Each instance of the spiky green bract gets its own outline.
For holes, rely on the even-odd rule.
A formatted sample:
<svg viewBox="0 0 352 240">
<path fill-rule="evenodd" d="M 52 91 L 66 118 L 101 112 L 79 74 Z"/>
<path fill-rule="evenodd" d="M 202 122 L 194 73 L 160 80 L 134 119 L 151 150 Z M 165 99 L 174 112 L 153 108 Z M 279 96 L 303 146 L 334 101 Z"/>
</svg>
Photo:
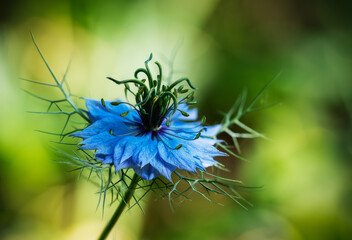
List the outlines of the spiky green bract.
<svg viewBox="0 0 352 240">
<path fill-rule="evenodd" d="M 254 107 L 257 101 L 274 80 L 281 74 L 277 73 L 259 92 L 247 105 L 247 92 L 245 91 L 239 96 L 231 108 L 227 113 L 223 113 L 224 118 L 221 123 L 221 128 L 218 133 L 218 135 L 222 133 L 228 134 L 232 139 L 237 152 L 231 150 L 232 146 L 227 144 L 223 142 L 217 144 L 217 146 L 221 147 L 224 151 L 233 156 L 239 159 L 246 161 L 246 159 L 239 155 L 241 151 L 239 144 L 238 139 L 249 138 L 259 138 L 268 139 L 266 136 L 256 131 L 242 122 L 242 119 L 246 114 L 259 111 L 275 106 L 275 104 L 268 105 L 264 107 Z M 237 133 L 232 130 L 233 126 L 237 126 L 245 132 Z"/>
</svg>

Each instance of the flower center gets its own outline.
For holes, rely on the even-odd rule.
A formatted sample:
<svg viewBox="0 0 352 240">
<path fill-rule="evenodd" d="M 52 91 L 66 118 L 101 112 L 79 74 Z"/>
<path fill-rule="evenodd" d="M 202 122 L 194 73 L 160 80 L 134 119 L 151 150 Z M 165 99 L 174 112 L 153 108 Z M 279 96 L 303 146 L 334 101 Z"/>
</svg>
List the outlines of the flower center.
<svg viewBox="0 0 352 240">
<path fill-rule="evenodd" d="M 196 131 L 194 137 L 190 138 L 185 138 L 161 129 L 161 125 L 165 120 L 166 126 L 170 127 L 171 118 L 178 110 L 183 116 L 187 117 L 190 115 L 178 108 L 179 104 L 191 105 L 197 103 L 194 100 L 194 87 L 188 78 L 180 78 L 169 85 L 162 84 L 162 67 L 157 61 L 155 63 L 159 71 L 156 79 L 153 79 L 151 72 L 148 65 L 152 58 L 152 53 L 149 58 L 145 61 L 145 68 L 136 69 L 133 79 L 124 80 L 120 81 L 110 77 L 108 79 L 119 85 L 124 84 L 125 90 L 126 100 L 128 93 L 133 94 L 135 101 L 135 105 L 128 102 L 111 102 L 111 105 L 116 106 L 123 104 L 129 105 L 131 109 L 120 114 L 121 117 L 125 117 L 132 111 L 136 111 L 142 121 L 142 131 L 137 134 L 143 134 L 147 132 L 152 132 L 152 138 L 156 137 L 159 140 L 164 143 L 164 145 L 173 150 L 179 150 L 182 146 L 182 144 L 177 145 L 176 147 L 168 145 L 160 135 L 168 135 L 185 140 L 195 140 L 200 137 L 205 128 Z M 142 73 L 148 78 L 139 80 L 138 75 Z M 200 126 L 204 123 L 205 119 L 203 116 Z M 132 84 L 137 88 L 131 89 L 130 84 Z M 102 104 L 105 108 L 105 103 L 102 98 Z M 180 84 L 184 82 L 188 84 L 185 86 Z M 110 134 L 114 135 L 113 131 L 110 129 Z M 126 119 L 129 121 L 135 122 L 130 119 Z"/>
<path fill-rule="evenodd" d="M 154 98 L 150 98 L 141 108 L 139 112 L 139 114 L 143 123 L 143 127 L 144 127 L 146 131 L 157 131 L 160 127 L 165 118 L 167 122 L 167 119 L 168 115 L 171 115 L 170 111 L 172 111 L 172 106 L 169 105 L 169 98 L 163 98 L 159 96 L 162 96 L 163 92 L 162 92 L 158 95 L 154 96 Z"/>
<path fill-rule="evenodd" d="M 178 111 L 183 115 L 187 117 L 189 114 L 177 108 L 180 103 L 191 104 L 195 104 L 194 97 L 194 91 L 190 90 L 191 89 L 196 89 L 191 83 L 188 78 L 181 78 L 169 85 L 162 84 L 162 68 L 159 62 L 154 62 L 158 68 L 159 72 L 155 80 L 153 78 L 148 64 L 152 58 L 152 53 L 149 58 L 145 62 L 145 68 L 137 69 L 134 75 L 136 79 L 132 79 L 119 81 L 109 77 L 107 78 L 109 79 L 117 84 L 124 84 L 126 97 L 129 92 L 134 96 L 136 103 L 133 105 L 126 102 L 113 102 L 112 105 L 118 105 L 122 103 L 130 105 L 132 109 L 121 114 L 122 117 L 126 117 L 130 111 L 137 111 L 143 123 L 143 126 L 146 131 L 157 131 L 165 120 L 167 125 L 169 125 L 171 120 L 171 116 Z M 138 80 L 138 76 L 141 72 L 146 75 L 147 79 Z M 134 91 L 131 89 L 129 84 L 133 84 L 138 88 Z M 185 81 L 190 88 L 184 87 L 184 85 L 179 85 Z M 148 80 L 148 86 L 146 83 Z"/>
</svg>

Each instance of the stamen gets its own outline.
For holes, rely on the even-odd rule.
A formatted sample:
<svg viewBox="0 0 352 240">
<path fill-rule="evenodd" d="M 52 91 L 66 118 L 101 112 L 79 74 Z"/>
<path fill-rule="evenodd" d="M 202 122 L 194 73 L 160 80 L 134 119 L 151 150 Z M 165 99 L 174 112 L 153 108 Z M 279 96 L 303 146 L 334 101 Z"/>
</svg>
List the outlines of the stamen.
<svg viewBox="0 0 352 240">
<path fill-rule="evenodd" d="M 113 106 L 119 106 L 121 104 L 125 104 L 130 106 L 134 109 L 132 110 L 137 110 L 135 111 L 139 112 L 139 109 L 138 109 L 133 105 L 127 102 L 111 102 L 110 104 Z"/>
<path fill-rule="evenodd" d="M 186 117 L 189 117 L 189 114 L 188 113 L 183 111 L 179 109 L 176 110 L 180 111 L 181 114 Z"/>
<path fill-rule="evenodd" d="M 135 133 L 142 132 L 140 130 L 131 132 L 124 134 L 116 135 L 114 134 L 112 129 L 110 129 L 109 132 L 111 135 L 118 137 L 122 136 L 126 136 L 133 135 Z"/>
<path fill-rule="evenodd" d="M 141 118 L 140 112 L 136 107 L 131 104 L 127 102 L 111 102 L 110 104 L 113 106 L 117 106 L 121 104 L 125 104 L 131 106 L 133 109 L 130 110 L 119 115 L 123 117 L 126 116 L 127 116 L 128 113 L 134 110 L 137 111 L 138 114 Z M 102 97 L 101 102 L 102 104 L 105 109 L 111 113 L 115 114 L 117 114 L 106 107 L 106 103 L 104 99 Z"/>
<path fill-rule="evenodd" d="M 145 126 L 143 126 L 146 131 L 154 131 L 160 127 L 166 118 L 166 125 L 170 126 L 172 116 L 179 110 L 183 116 L 187 117 L 190 115 L 186 112 L 178 109 L 178 105 L 184 101 L 189 102 L 193 100 L 193 91 L 180 101 L 178 101 L 178 95 L 186 93 L 191 89 L 196 89 L 191 83 L 188 78 L 181 78 L 168 86 L 162 85 L 162 80 L 163 74 L 161 65 L 158 61 L 154 63 L 158 66 L 159 73 L 154 81 L 149 67 L 149 63 L 153 57 L 151 53 L 149 57 L 145 62 L 145 68 L 137 69 L 134 74 L 135 79 L 131 79 L 120 81 L 110 77 L 107 78 L 117 84 L 124 84 L 126 97 L 128 92 L 128 91 L 134 95 L 136 103 L 135 105 L 123 102 L 124 103 L 134 108 L 119 115 L 125 118 L 131 111 L 136 110 L 142 121 Z M 149 88 L 146 83 L 146 79 L 139 80 L 138 75 L 143 72 L 147 77 Z M 132 83 L 137 87 L 137 91 L 132 91 L 128 83 Z M 187 88 L 180 84 L 185 81 L 190 88 Z M 112 102 L 111 105 L 116 106 L 122 103 Z M 105 102 L 101 101 L 105 108 L 106 107 Z"/>
<path fill-rule="evenodd" d="M 193 105 L 197 104 L 197 101 L 190 101 L 186 103 L 189 105 Z"/>
<path fill-rule="evenodd" d="M 135 111 L 136 110 L 138 112 L 136 109 L 131 109 L 131 110 L 121 113 L 120 116 L 123 117 L 127 116 L 131 111 Z"/>
<path fill-rule="evenodd" d="M 180 144 L 175 147 L 176 148 L 171 148 L 170 146 L 166 144 L 159 134 L 156 134 L 158 140 L 160 140 L 165 146 L 171 150 L 178 150 L 184 145 Z"/>
<path fill-rule="evenodd" d="M 126 117 L 124 117 L 124 120 L 128 120 L 128 121 L 133 123 L 137 125 L 141 125 L 141 123 L 139 122 L 134 121 Z"/>
<path fill-rule="evenodd" d="M 106 108 L 105 100 L 102 98 L 101 99 L 101 103 L 104 108 Z"/>
<path fill-rule="evenodd" d="M 166 129 L 164 130 L 177 131 L 181 130 L 182 131 L 195 128 L 202 126 L 200 125 L 197 126 L 189 128 L 183 128 L 185 127 L 179 128 L 173 127 L 169 127 Z M 200 132 L 198 131 L 187 131 L 187 133 L 192 133 L 196 134 Z M 206 130 L 206 127 L 202 128 L 205 130 Z"/>
<path fill-rule="evenodd" d="M 184 86 L 185 85 L 183 85 L 179 86 L 180 87 L 176 90 L 179 92 L 183 90 Z"/>
<path fill-rule="evenodd" d="M 168 132 L 167 133 L 167 129 L 162 131 L 164 133 L 171 136 L 185 140 L 194 140 L 198 139 L 201 135 L 201 133 L 205 130 L 207 129 L 205 128 L 201 129 L 200 131 L 196 132 L 186 132 L 189 133 L 197 133 L 197 134 L 194 138 L 190 139 L 184 138 L 180 136 L 172 134 Z"/>
<path fill-rule="evenodd" d="M 202 119 L 201 120 L 201 125 L 204 125 L 206 121 L 206 116 L 203 115 Z"/>
</svg>

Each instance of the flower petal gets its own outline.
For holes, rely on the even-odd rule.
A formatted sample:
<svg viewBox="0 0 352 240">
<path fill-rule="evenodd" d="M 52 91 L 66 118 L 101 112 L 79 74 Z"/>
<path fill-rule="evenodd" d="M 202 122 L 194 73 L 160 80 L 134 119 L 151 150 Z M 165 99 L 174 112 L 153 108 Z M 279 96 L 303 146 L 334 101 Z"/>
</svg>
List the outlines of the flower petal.
<svg viewBox="0 0 352 240">
<path fill-rule="evenodd" d="M 218 125 L 208 126 L 206 128 L 206 132 L 205 130 L 202 134 L 202 136 L 209 137 L 213 137 L 217 135 L 220 130 L 221 130 L 222 126 L 221 124 L 216 124 Z"/>
<path fill-rule="evenodd" d="M 160 174 L 156 169 L 149 164 L 148 164 L 142 168 L 134 168 L 134 171 L 141 177 L 147 180 L 150 180 L 155 178 L 159 176 Z"/>
<path fill-rule="evenodd" d="M 162 160 L 158 154 L 154 159 L 151 160 L 150 164 L 162 175 L 171 182 L 172 182 L 172 180 L 171 176 L 172 172 L 176 170 L 176 166 L 173 165 L 166 162 Z"/>
<path fill-rule="evenodd" d="M 171 174 L 177 169 L 195 172 L 199 169 L 205 170 L 206 167 L 213 166 L 218 162 L 212 158 L 218 156 L 225 156 L 226 154 L 216 149 L 213 145 L 220 141 L 210 138 L 217 134 L 221 128 L 221 125 L 210 126 L 202 134 L 200 138 L 195 139 L 199 131 L 204 128 L 199 121 L 189 122 L 185 122 L 185 120 L 196 120 L 198 112 L 195 108 L 191 110 L 185 105 L 181 104 L 179 109 L 190 114 L 190 117 L 184 117 L 179 111 L 172 116 L 172 122 L 170 128 L 163 123 L 161 128 L 156 132 L 146 132 L 142 125 L 142 121 L 137 113 L 133 111 L 126 117 L 121 117 L 120 114 L 131 109 L 128 105 L 122 104 L 116 106 L 112 106 L 110 101 L 105 101 L 105 108 L 100 101 L 86 99 L 86 103 L 88 110 L 88 114 L 93 123 L 82 131 L 72 134 L 71 136 L 83 138 L 81 149 L 85 149 L 96 150 L 95 154 L 95 158 L 101 160 L 103 164 L 113 164 L 116 172 L 121 169 L 132 168 L 141 177 L 147 180 L 153 179 L 161 175 L 172 182 Z M 176 147 L 182 144 L 181 148 Z"/>
<path fill-rule="evenodd" d="M 93 100 L 95 99 L 90 99 L 86 98 L 85 100 L 89 115 L 92 121 L 96 121 L 100 119 L 105 118 L 110 115 L 113 115 L 118 116 L 122 113 L 127 111 L 131 109 L 129 106 L 125 104 L 121 104 L 117 106 L 110 105 L 112 101 L 105 101 L 105 108 L 102 104 L 101 101 Z"/>
</svg>

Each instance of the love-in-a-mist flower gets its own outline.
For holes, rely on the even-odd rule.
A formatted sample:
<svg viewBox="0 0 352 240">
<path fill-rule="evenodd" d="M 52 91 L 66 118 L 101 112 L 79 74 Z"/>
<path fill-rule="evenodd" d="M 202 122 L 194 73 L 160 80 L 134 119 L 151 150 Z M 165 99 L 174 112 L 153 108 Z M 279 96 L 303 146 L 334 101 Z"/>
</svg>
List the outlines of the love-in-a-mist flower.
<svg viewBox="0 0 352 240">
<path fill-rule="evenodd" d="M 203 121 L 197 121 L 198 115 L 197 109 L 190 109 L 188 105 L 194 104 L 193 97 L 194 92 L 189 90 L 195 89 L 187 78 L 180 79 L 169 85 L 163 85 L 162 80 L 162 70 L 160 64 L 156 61 L 159 71 L 156 81 L 153 79 L 148 66 L 151 56 L 145 63 L 145 69 L 138 69 L 135 73 L 135 79 L 120 81 L 110 78 L 109 79 L 118 84 L 124 84 L 126 92 L 130 92 L 135 97 L 135 104 L 127 102 L 85 99 L 88 115 L 92 123 L 83 130 L 71 135 L 84 139 L 81 143 L 81 149 L 88 150 L 96 150 L 95 158 L 102 161 L 102 164 L 114 165 L 115 171 L 131 168 L 142 178 L 148 180 L 155 178 L 161 175 L 172 182 L 171 174 L 177 169 L 194 172 L 198 169 L 203 170 L 218 163 L 212 158 L 227 155 L 214 147 L 218 140 L 213 139 L 221 128 L 221 125 L 203 127 Z M 148 86 L 145 80 L 140 80 L 136 77 L 141 73 L 145 74 L 148 80 Z M 137 90 L 133 91 L 129 84 L 134 84 Z"/>
<path fill-rule="evenodd" d="M 114 83 L 124 85 L 126 98 L 133 96 L 133 101 L 126 102 L 85 99 L 87 110 L 80 108 L 73 99 L 66 80 L 67 70 L 61 81 L 56 77 L 32 36 L 33 42 L 53 79 L 54 83 L 40 82 L 28 79 L 22 79 L 28 82 L 59 90 L 63 98 L 55 99 L 47 98 L 28 92 L 32 96 L 42 100 L 49 104 L 46 112 L 32 112 L 41 114 L 62 115 L 67 117 L 61 133 L 42 132 L 60 136 L 60 144 L 69 145 L 73 143 L 63 141 L 68 135 L 84 139 L 79 143 L 81 151 L 74 151 L 74 155 L 58 150 L 67 161 L 63 161 L 81 171 L 89 169 L 88 179 L 96 173 L 100 183 L 99 198 L 103 203 L 103 210 L 107 192 L 112 192 L 111 204 L 119 199 L 119 204 L 99 237 L 100 240 L 105 240 L 128 204 L 132 207 L 139 204 L 142 198 L 149 192 L 154 192 L 161 198 L 168 198 L 172 207 L 173 200 L 179 197 L 189 198 L 192 193 L 198 194 L 208 200 L 213 202 L 205 192 L 222 195 L 245 207 L 241 202 L 251 205 L 237 192 L 245 188 L 240 181 L 222 177 L 218 171 L 205 171 L 205 168 L 212 166 L 218 170 L 227 170 L 224 166 L 215 162 L 214 157 L 227 155 L 217 149 L 215 145 L 234 157 L 243 158 L 232 151 L 227 144 L 216 140 L 219 133 L 225 133 L 231 136 L 238 150 L 237 138 L 248 138 L 265 137 L 242 122 L 241 118 L 247 113 L 259 110 L 254 107 L 255 102 L 271 82 L 271 80 L 247 106 L 245 94 L 240 95 L 229 112 L 225 114 L 221 125 L 204 126 L 204 119 L 197 121 L 198 115 L 197 108 L 190 109 L 191 105 L 195 104 L 193 86 L 188 78 L 181 78 L 169 84 L 162 83 L 162 69 L 159 63 L 155 62 L 160 72 L 154 80 L 148 65 L 152 56 L 145 62 L 145 68 L 137 69 L 134 79 L 120 81 L 110 78 Z M 84 121 L 86 128 L 78 128 L 71 126 L 73 115 Z M 235 133 L 230 128 L 234 125 L 242 129 L 245 133 Z M 143 193 L 139 196 L 134 193 L 137 189 Z M 133 174 L 129 171 L 123 169 L 134 169 Z M 139 79 L 140 75 L 145 75 L 145 79 Z M 182 172 L 177 170 L 185 170 L 186 174 Z M 168 181 L 159 176 L 165 177 Z M 114 174 L 114 170 L 119 174 Z"/>
</svg>

